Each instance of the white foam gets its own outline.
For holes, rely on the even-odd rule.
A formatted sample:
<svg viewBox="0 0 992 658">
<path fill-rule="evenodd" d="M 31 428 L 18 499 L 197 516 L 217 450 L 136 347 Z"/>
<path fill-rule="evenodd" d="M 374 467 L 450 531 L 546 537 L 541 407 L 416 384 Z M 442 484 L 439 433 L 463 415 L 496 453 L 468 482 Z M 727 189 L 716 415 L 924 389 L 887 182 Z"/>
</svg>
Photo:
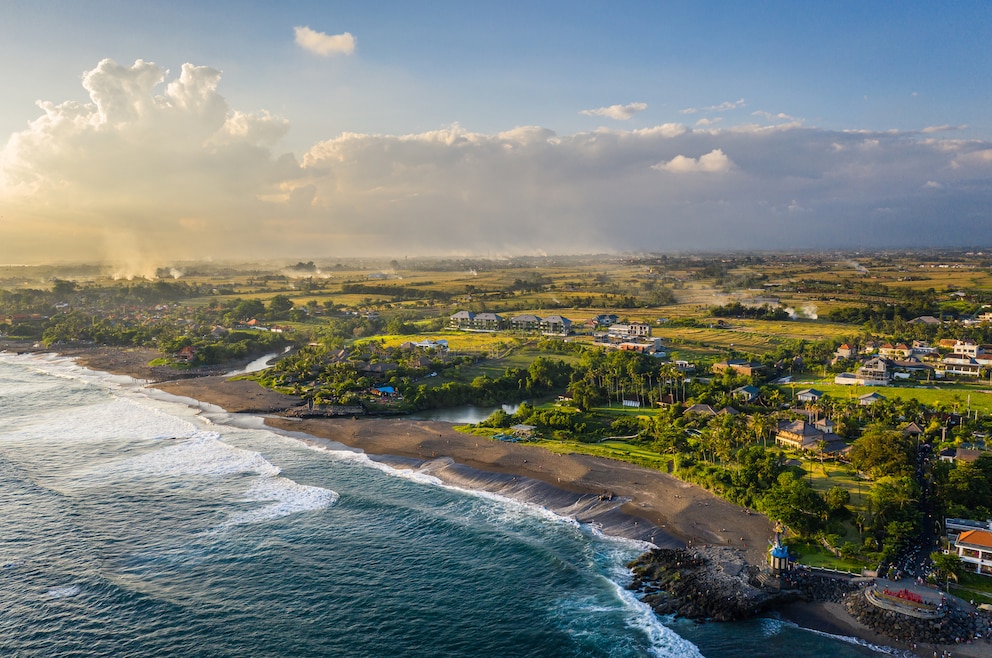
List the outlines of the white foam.
<svg viewBox="0 0 992 658">
<path fill-rule="evenodd" d="M 268 502 L 268 504 L 258 508 L 233 514 L 214 530 L 221 530 L 237 525 L 261 523 L 270 520 L 294 514 L 313 511 L 325 508 L 335 503 L 339 497 L 337 493 L 331 490 L 313 486 L 302 485 L 283 477 L 262 478 L 254 483 L 245 495 L 244 502 Z"/>
<path fill-rule="evenodd" d="M 875 653 L 910 657 L 917 655 L 912 652 L 891 647 L 874 644 L 860 638 L 849 636 L 839 635 L 813 629 L 806 628 L 793 623 L 783 620 L 781 624 L 791 626 L 813 634 L 825 637 L 866 648 Z"/>
<path fill-rule="evenodd" d="M 35 415 L 30 423 L 22 424 L 5 434 L 5 438 L 12 440 L 37 438 L 38 427 L 43 427 L 46 435 L 55 439 L 61 438 L 72 442 L 123 439 L 152 439 L 189 436 L 197 429 L 191 423 L 125 398 L 115 397 L 103 403 L 52 411 Z"/>
<path fill-rule="evenodd" d="M 625 606 L 627 626 L 643 633 L 648 639 L 652 655 L 662 658 L 677 656 L 687 658 L 704 658 L 696 645 L 682 637 L 664 625 L 651 607 L 636 598 L 633 593 L 620 586 L 617 582 L 610 580 L 615 589 L 616 596 Z"/>
<path fill-rule="evenodd" d="M 51 599 L 59 599 L 78 595 L 81 592 L 81 588 L 77 585 L 64 585 L 49 589 L 46 594 L 47 597 Z"/>
</svg>

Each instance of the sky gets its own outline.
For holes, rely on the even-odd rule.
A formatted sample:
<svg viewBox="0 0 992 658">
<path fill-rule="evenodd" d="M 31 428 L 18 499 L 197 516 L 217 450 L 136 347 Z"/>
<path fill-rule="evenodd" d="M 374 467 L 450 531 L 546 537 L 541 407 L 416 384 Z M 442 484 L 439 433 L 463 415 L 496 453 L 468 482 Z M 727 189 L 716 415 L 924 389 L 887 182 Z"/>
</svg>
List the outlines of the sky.
<svg viewBox="0 0 992 658">
<path fill-rule="evenodd" d="M 112 262 L 141 272 L 176 261 L 535 254 L 992 246 L 992 3 L 981 1 L 829 2 L 698 1 L 392 2 L 188 2 L 0 0 L 0 263 Z"/>
</svg>

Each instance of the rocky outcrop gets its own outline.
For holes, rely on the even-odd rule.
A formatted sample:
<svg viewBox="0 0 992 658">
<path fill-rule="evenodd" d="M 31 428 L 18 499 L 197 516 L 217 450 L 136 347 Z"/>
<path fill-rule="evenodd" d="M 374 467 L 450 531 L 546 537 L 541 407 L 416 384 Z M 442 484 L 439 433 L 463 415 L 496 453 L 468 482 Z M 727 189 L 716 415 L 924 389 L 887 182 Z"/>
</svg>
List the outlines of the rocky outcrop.
<svg viewBox="0 0 992 658">
<path fill-rule="evenodd" d="M 842 602 L 849 614 L 863 624 L 875 631 L 897 640 L 907 642 L 934 644 L 954 644 L 973 640 L 980 634 L 985 637 L 991 621 L 988 616 L 966 608 L 951 598 L 945 601 L 946 613 L 940 619 L 924 620 L 877 607 L 870 603 L 863 592 L 849 593 Z"/>
<path fill-rule="evenodd" d="M 783 602 L 799 598 L 802 594 L 793 590 L 774 590 L 756 587 L 753 583 L 758 574 L 758 570 L 744 562 L 741 552 L 729 548 L 708 547 L 692 549 L 653 549 L 627 565 L 633 571 L 633 579 L 628 588 L 643 594 L 642 600 L 662 615 L 672 614 L 692 619 L 710 619 L 718 621 L 729 621 L 749 618 L 775 602 Z"/>
</svg>

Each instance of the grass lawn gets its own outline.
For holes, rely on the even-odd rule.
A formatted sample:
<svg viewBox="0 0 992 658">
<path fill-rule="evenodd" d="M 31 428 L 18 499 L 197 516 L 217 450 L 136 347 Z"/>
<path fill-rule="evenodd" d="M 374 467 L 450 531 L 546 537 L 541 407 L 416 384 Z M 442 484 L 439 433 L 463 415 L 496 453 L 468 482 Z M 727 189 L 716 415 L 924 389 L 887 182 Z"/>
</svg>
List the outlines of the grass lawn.
<svg viewBox="0 0 992 658">
<path fill-rule="evenodd" d="M 788 547 L 799 556 L 797 562 L 807 566 L 833 569 L 860 574 L 867 564 L 835 556 L 818 544 L 790 542 Z"/>
<path fill-rule="evenodd" d="M 536 445 L 556 453 L 569 454 L 575 453 L 592 455 L 626 462 L 659 470 L 667 471 L 668 464 L 673 458 L 669 455 L 662 455 L 647 448 L 616 441 L 607 441 L 591 444 L 569 441 L 561 441 L 548 439 L 527 442 L 532 445 Z"/>
<path fill-rule="evenodd" d="M 806 478 L 810 480 L 812 488 L 822 494 L 836 486 L 841 486 L 850 492 L 851 500 L 848 506 L 853 511 L 864 511 L 866 503 L 867 495 L 870 489 L 870 482 L 858 479 L 854 468 L 849 465 L 826 461 L 822 464 L 815 460 L 811 464 L 808 459 L 803 459 L 803 468 L 813 471 Z"/>
<path fill-rule="evenodd" d="M 964 383 L 960 382 L 921 385 L 917 384 L 901 386 L 871 387 L 838 385 L 821 379 L 809 379 L 795 382 L 795 390 L 813 387 L 836 399 L 855 398 L 875 391 L 887 398 L 906 400 L 914 398 L 924 405 L 931 406 L 944 405 L 950 409 L 958 408 L 962 412 L 968 409 L 970 395 L 970 409 L 986 414 L 992 413 L 992 386 L 985 382 Z M 793 386 L 779 386 L 780 390 L 788 398 L 792 397 Z"/>
<path fill-rule="evenodd" d="M 951 593 L 961 598 L 968 600 L 974 600 L 976 604 L 984 603 L 988 603 L 992 604 L 992 577 L 984 576 L 972 573 L 967 573 L 962 575 L 958 583 L 950 582 L 949 584 Z"/>
</svg>

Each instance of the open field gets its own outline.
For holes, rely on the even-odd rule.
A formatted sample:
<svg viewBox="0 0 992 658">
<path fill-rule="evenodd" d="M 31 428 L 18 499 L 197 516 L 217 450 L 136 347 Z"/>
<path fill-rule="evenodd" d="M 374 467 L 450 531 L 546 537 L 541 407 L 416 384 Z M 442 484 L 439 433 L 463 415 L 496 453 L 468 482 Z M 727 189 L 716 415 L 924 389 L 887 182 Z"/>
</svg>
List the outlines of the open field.
<svg viewBox="0 0 992 658">
<path fill-rule="evenodd" d="M 949 410 L 963 413 L 967 411 L 978 412 L 986 415 L 992 413 L 992 388 L 987 381 L 942 383 L 918 384 L 880 387 L 835 385 L 832 380 L 812 379 L 803 379 L 787 386 L 779 386 L 780 390 L 788 397 L 792 397 L 793 392 L 812 387 L 836 399 L 847 399 L 854 400 L 863 395 L 876 392 L 888 398 L 906 400 L 915 399 L 925 405 L 933 407 L 943 406 Z"/>
</svg>

